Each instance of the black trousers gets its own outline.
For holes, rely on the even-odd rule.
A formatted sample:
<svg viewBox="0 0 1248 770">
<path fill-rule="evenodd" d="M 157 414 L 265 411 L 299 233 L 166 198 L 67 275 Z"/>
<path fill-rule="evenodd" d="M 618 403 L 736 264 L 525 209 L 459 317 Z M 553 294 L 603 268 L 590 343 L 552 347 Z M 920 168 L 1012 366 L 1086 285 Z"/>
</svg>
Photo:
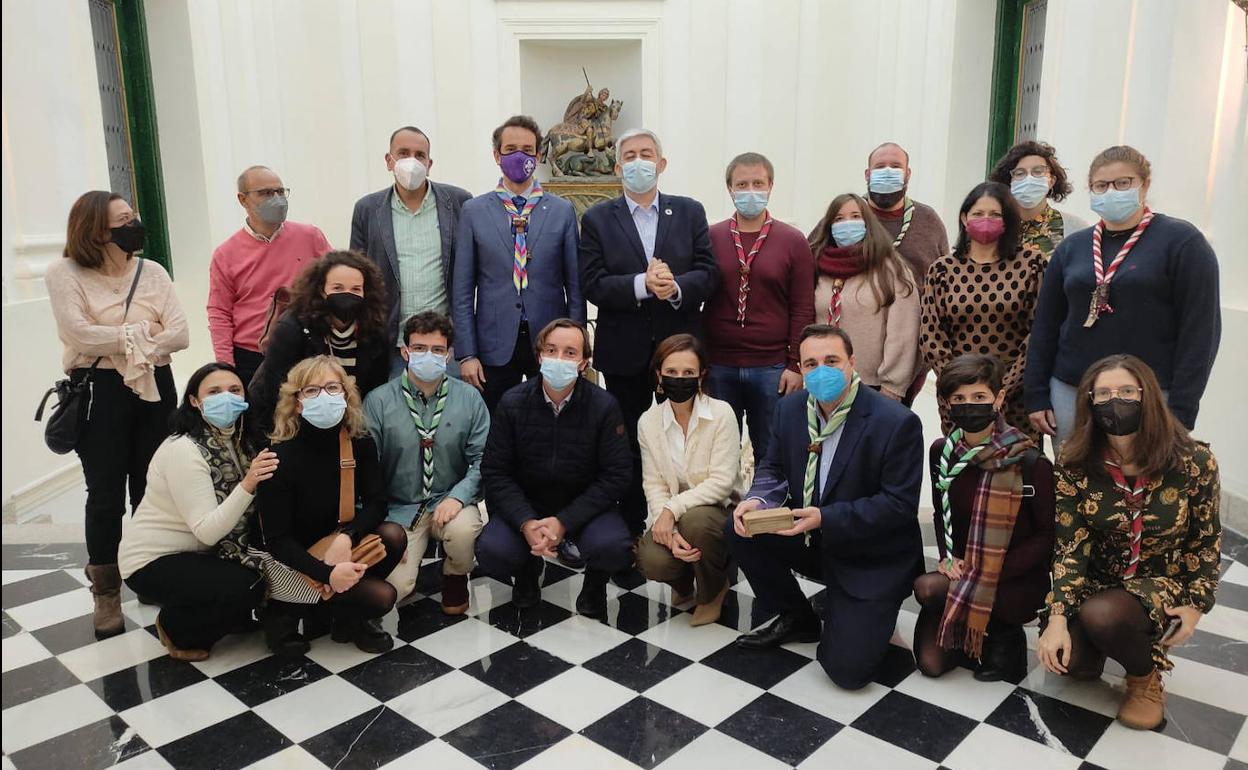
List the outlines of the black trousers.
<svg viewBox="0 0 1248 770">
<path fill-rule="evenodd" d="M 607 391 L 615 397 L 620 406 L 633 457 L 633 475 L 628 488 L 620 504 L 621 513 L 633 536 L 638 537 L 643 533 L 647 514 L 647 508 L 642 483 L 641 457 L 638 439 L 638 422 L 643 413 L 651 406 L 655 398 L 651 374 L 647 371 L 636 375 L 605 374 Z"/>
<path fill-rule="evenodd" d="M 334 619 L 353 621 L 368 620 L 385 616 L 399 599 L 396 588 L 385 580 L 404 556 L 407 546 L 407 533 L 399 524 L 392 522 L 382 522 L 375 531 L 385 546 L 386 555 L 376 564 L 368 568 L 355 586 L 343 593 L 335 593 L 330 599 L 313 604 L 300 604 L 270 600 L 267 605 L 268 612 L 303 618 L 319 616 Z"/>
<path fill-rule="evenodd" d="M 810 616 L 815 613 L 793 574 L 794 570 L 814 579 L 825 581 L 826 587 L 821 637 L 817 651 L 817 659 L 835 685 L 855 691 L 869 684 L 885 657 L 903 599 L 874 600 L 857 598 L 847 593 L 837 582 L 831 569 L 825 569 L 820 532 L 813 533 L 808 546 L 803 537 L 768 534 L 745 538 L 736 535 L 730 516 L 725 527 L 725 535 L 732 553 L 758 599 L 781 613 Z"/>
<path fill-rule="evenodd" d="M 131 575 L 126 581 L 129 588 L 160 605 L 159 622 L 174 645 L 182 649 L 210 649 L 216 642 L 251 618 L 251 611 L 260 606 L 265 594 L 265 583 L 261 574 L 235 561 L 222 559 L 211 552 L 185 552 L 164 556 L 151 562 Z"/>
<path fill-rule="evenodd" d="M 509 362 L 502 366 L 490 366 L 482 364 L 485 378 L 483 397 L 491 416 L 504 393 L 522 382 L 526 378 L 532 378 L 538 375 L 539 367 L 527 321 L 521 321 L 513 353 Z"/>
<path fill-rule="evenodd" d="M 234 346 L 233 353 L 236 370 L 244 386 L 248 386 L 264 359 L 263 353 L 258 352 Z"/>
<path fill-rule="evenodd" d="M 131 512 L 139 504 L 145 492 L 148 466 L 154 452 L 169 433 L 169 418 L 176 405 L 176 393 L 170 367 L 156 367 L 155 375 L 160 397 L 159 402 L 145 402 L 125 385 L 120 374 L 114 370 L 96 369 L 90 413 L 76 451 L 82 463 L 87 489 L 85 512 L 85 535 L 90 565 L 116 564 L 128 489 Z M 76 369 L 70 375 L 76 382 L 86 375 L 87 369 Z"/>
</svg>

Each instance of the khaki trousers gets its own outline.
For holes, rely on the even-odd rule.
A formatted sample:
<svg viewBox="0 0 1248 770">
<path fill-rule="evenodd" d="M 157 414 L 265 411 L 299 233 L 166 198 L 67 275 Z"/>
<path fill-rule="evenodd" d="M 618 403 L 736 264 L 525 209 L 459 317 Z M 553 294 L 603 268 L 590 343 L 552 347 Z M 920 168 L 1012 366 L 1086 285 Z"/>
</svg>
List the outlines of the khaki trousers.
<svg viewBox="0 0 1248 770">
<path fill-rule="evenodd" d="M 404 599 L 414 590 L 419 569 L 430 537 L 442 542 L 446 555 L 443 564 L 443 575 L 469 575 L 473 567 L 475 541 L 483 526 L 481 515 L 477 505 L 467 505 L 444 527 L 438 527 L 433 522 L 432 510 L 423 514 L 407 530 L 407 546 L 404 558 L 394 569 L 386 579 L 397 589 L 399 600 Z"/>
<path fill-rule="evenodd" d="M 701 559 L 691 564 L 677 559 L 668 548 L 655 542 L 651 531 L 646 532 L 639 540 L 637 554 L 638 568 L 646 578 L 675 585 L 686 584 L 690 577 L 696 578 L 696 602 L 701 605 L 711 602 L 726 583 L 729 551 L 722 534 L 730 512 L 718 506 L 699 506 L 687 510 L 676 523 L 676 529 L 689 544 L 701 551 Z"/>
</svg>

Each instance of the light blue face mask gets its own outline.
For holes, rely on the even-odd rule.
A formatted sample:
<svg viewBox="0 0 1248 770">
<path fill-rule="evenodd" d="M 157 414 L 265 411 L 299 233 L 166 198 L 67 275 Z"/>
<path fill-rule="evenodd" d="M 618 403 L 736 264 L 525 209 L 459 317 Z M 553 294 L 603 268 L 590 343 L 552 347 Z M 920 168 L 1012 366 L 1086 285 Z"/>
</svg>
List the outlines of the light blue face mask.
<svg viewBox="0 0 1248 770">
<path fill-rule="evenodd" d="M 409 352 L 408 362 L 408 370 L 415 379 L 419 381 L 429 383 L 437 381 L 445 374 L 447 367 L 447 356 L 434 354 L 432 351 L 416 352 Z"/>
<path fill-rule="evenodd" d="M 904 188 L 904 171 L 900 168 L 886 167 L 871 170 L 869 180 L 868 188 L 870 192 L 884 194 L 898 192 Z"/>
<path fill-rule="evenodd" d="M 1020 206 L 1026 209 L 1032 209 L 1039 205 L 1049 194 L 1049 182 L 1047 178 L 1039 178 L 1029 175 L 1020 180 L 1013 181 L 1010 186 L 1011 193 Z"/>
<path fill-rule="evenodd" d="M 804 380 L 805 389 L 818 401 L 828 403 L 836 400 L 844 390 L 846 385 L 846 379 L 844 373 L 838 368 L 826 365 L 821 365 L 805 375 Z"/>
<path fill-rule="evenodd" d="M 734 206 L 741 216 L 750 219 L 757 217 L 765 210 L 769 200 L 769 194 L 765 192 L 748 190 L 733 192 Z"/>
<path fill-rule="evenodd" d="M 627 162 L 622 165 L 622 183 L 627 190 L 636 194 L 643 194 L 653 189 L 657 183 L 657 164 L 651 161 L 638 158 Z"/>
<path fill-rule="evenodd" d="M 239 416 L 249 408 L 249 404 L 239 395 L 228 392 L 220 392 L 208 396 L 201 401 L 200 406 L 201 413 L 205 421 L 219 429 L 225 429 L 234 425 Z"/>
<path fill-rule="evenodd" d="M 1127 190 L 1117 190 L 1111 187 L 1103 193 L 1091 195 L 1091 209 L 1106 222 L 1112 223 L 1125 221 L 1131 217 L 1141 206 L 1138 187 L 1134 187 Z"/>
<path fill-rule="evenodd" d="M 848 219 L 839 221 L 833 223 L 830 228 L 832 237 L 837 246 L 844 247 L 859 243 L 865 238 L 866 230 L 865 220 L 859 219 Z"/>
<path fill-rule="evenodd" d="M 540 366 L 540 372 L 544 381 L 556 390 L 561 390 L 567 387 L 575 381 L 579 374 L 579 362 L 550 357 L 543 357 Z"/>
<path fill-rule="evenodd" d="M 346 410 L 346 400 L 344 395 L 331 395 L 323 391 L 315 397 L 302 399 L 302 417 L 313 426 L 322 429 L 332 428 L 340 423 Z"/>
</svg>

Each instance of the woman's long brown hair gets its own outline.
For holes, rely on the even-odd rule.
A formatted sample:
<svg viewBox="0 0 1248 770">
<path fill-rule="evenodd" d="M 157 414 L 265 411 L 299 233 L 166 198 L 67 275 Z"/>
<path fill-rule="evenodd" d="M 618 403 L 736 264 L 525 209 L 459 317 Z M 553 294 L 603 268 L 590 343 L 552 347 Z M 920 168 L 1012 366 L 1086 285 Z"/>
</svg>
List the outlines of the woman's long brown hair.
<svg viewBox="0 0 1248 770">
<path fill-rule="evenodd" d="M 1089 475 L 1105 475 L 1103 459 L 1108 442 L 1106 434 L 1092 418 L 1090 392 L 1100 374 L 1121 368 L 1133 376 L 1141 388 L 1142 414 L 1139 429 L 1133 440 L 1134 457 L 1122 459 L 1139 466 L 1142 474 L 1156 479 L 1194 451 L 1194 443 L 1184 426 L 1173 416 L 1162 395 L 1161 388 L 1152 369 L 1140 359 L 1132 355 L 1118 354 L 1099 359 L 1086 370 L 1077 388 L 1075 419 L 1072 434 L 1061 447 L 1058 462 L 1062 467 L 1080 467 Z"/>
<path fill-rule="evenodd" d="M 818 278 L 817 262 L 824 247 L 834 244 L 831 237 L 830 228 L 837 214 L 845 204 L 852 201 L 857 203 L 866 227 L 866 235 L 861 243 L 865 272 L 877 306 L 881 309 L 892 305 L 896 298 L 896 284 L 903 287 L 903 296 L 908 296 L 917 290 L 915 279 L 908 266 L 900 257 L 893 246 L 893 240 L 864 199 L 854 193 L 845 193 L 834 198 L 820 222 L 807 238 L 816 264 L 816 282 Z"/>
</svg>

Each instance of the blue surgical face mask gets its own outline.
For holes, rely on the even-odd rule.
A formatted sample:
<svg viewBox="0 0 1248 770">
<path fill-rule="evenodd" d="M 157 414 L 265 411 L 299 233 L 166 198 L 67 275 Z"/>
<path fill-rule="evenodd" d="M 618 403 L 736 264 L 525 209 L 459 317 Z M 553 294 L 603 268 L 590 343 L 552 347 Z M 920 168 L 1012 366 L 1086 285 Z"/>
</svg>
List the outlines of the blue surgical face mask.
<svg viewBox="0 0 1248 770">
<path fill-rule="evenodd" d="M 844 373 L 838 368 L 826 365 L 820 365 L 804 376 L 804 385 L 806 390 L 818 401 L 825 403 L 835 401 L 845 389 L 846 381 Z"/>
<path fill-rule="evenodd" d="M 210 424 L 220 429 L 225 429 L 233 426 L 239 416 L 249 408 L 249 404 L 239 395 L 229 392 L 220 392 L 205 397 L 200 404 L 200 408 L 203 418 Z"/>
<path fill-rule="evenodd" d="M 332 428 L 341 422 L 346 410 L 346 400 L 344 395 L 331 395 L 323 391 L 315 397 L 302 399 L 302 416 L 309 423 L 315 427 L 322 429 Z"/>
<path fill-rule="evenodd" d="M 886 194 L 901 191 L 904 186 L 904 172 L 901 168 L 886 167 L 871 170 L 869 180 L 868 188 L 870 192 Z"/>
<path fill-rule="evenodd" d="M 657 166 L 655 162 L 642 159 L 635 159 L 622 164 L 622 183 L 627 190 L 636 194 L 643 194 L 653 189 L 657 183 Z"/>
<path fill-rule="evenodd" d="M 741 216 L 750 219 L 757 217 L 765 210 L 769 199 L 769 194 L 765 192 L 748 190 L 733 192 L 734 206 Z"/>
<path fill-rule="evenodd" d="M 1138 187 L 1134 187 L 1127 190 L 1117 190 L 1111 187 L 1103 193 L 1091 195 L 1091 209 L 1106 222 L 1119 222 L 1129 219 L 1141 206 Z"/>
<path fill-rule="evenodd" d="M 844 247 L 859 243 L 865 238 L 866 230 L 865 220 L 859 219 L 848 219 L 839 221 L 833 223 L 830 228 L 832 237 L 837 246 Z"/>
<path fill-rule="evenodd" d="M 422 352 L 409 352 L 408 363 L 408 370 L 415 379 L 425 383 L 435 382 L 445 375 L 447 367 L 447 356 L 434 354 L 431 350 Z"/>
<path fill-rule="evenodd" d="M 579 362 L 551 357 L 543 357 L 540 366 L 540 372 L 543 379 L 546 383 L 556 390 L 562 390 L 574 382 L 579 374 Z"/>
<path fill-rule="evenodd" d="M 1010 186 L 1011 193 L 1020 206 L 1026 209 L 1036 208 L 1049 194 L 1049 182 L 1047 177 L 1041 178 L 1030 175 L 1020 180 L 1013 181 Z"/>
</svg>

